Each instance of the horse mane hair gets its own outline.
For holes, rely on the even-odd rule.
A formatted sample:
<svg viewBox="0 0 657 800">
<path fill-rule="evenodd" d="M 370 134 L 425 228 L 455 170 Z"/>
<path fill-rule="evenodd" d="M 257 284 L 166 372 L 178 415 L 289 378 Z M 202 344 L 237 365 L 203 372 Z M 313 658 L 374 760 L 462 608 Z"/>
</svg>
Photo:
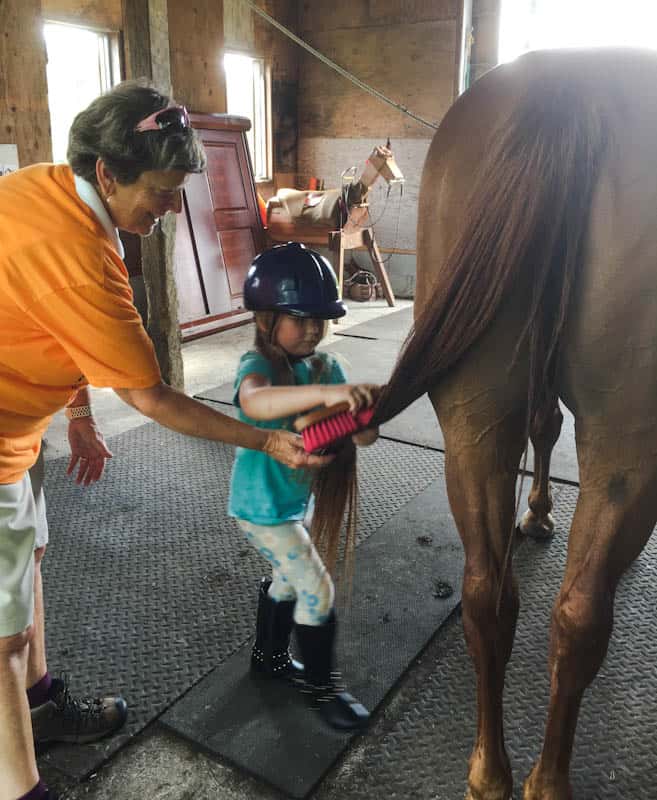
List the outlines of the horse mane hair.
<svg viewBox="0 0 657 800">
<path fill-rule="evenodd" d="M 333 577 L 341 582 L 342 586 L 349 589 L 353 572 L 358 516 L 357 448 L 351 439 L 347 438 L 335 455 L 334 459 L 325 467 L 317 471 L 312 484 L 312 493 L 316 499 L 310 533 L 312 540 Z"/>
<path fill-rule="evenodd" d="M 575 279 L 584 255 L 591 204 L 602 161 L 608 146 L 607 126 L 594 100 L 577 86 L 576 76 L 568 86 L 544 74 L 529 82 L 528 89 L 508 119 L 492 133 L 486 157 L 469 196 L 461 232 L 439 270 L 428 302 L 408 335 L 392 375 L 378 399 L 372 426 L 388 421 L 437 384 L 487 330 L 512 286 L 523 276 L 530 279 L 532 293 L 525 325 L 517 345 L 516 357 L 525 339 L 529 344 L 529 374 L 526 440 L 532 423 L 539 425 L 554 405 L 561 336 Z M 315 491 L 321 501 L 315 511 L 316 524 L 334 553 L 345 508 L 349 524 L 355 525 L 357 494 L 355 454 L 347 453 L 316 476 Z M 423 193 L 431 192 L 431 187 L 422 185 Z M 348 540 L 353 548 L 354 532 Z"/>
</svg>

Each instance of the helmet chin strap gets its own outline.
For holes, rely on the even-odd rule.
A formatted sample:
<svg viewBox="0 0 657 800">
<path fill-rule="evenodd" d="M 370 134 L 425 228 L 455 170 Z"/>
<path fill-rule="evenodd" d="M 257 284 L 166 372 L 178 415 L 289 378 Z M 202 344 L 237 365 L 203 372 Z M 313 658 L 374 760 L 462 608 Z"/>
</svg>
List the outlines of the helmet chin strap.
<svg viewBox="0 0 657 800">
<path fill-rule="evenodd" d="M 278 321 L 280 316 L 278 312 L 272 312 L 272 317 L 268 333 L 268 341 L 271 346 L 275 346 L 274 337 L 275 332 Z"/>
</svg>

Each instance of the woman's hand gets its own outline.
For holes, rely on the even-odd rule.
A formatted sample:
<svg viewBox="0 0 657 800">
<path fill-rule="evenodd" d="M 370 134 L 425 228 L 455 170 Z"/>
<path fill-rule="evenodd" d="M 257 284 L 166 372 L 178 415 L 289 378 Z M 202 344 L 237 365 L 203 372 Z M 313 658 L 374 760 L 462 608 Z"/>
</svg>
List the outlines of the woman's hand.
<svg viewBox="0 0 657 800">
<path fill-rule="evenodd" d="M 66 471 L 67 475 L 71 475 L 79 463 L 78 473 L 75 479 L 75 483 L 87 486 L 99 480 L 103 473 L 106 460 L 113 456 L 107 447 L 103 435 L 96 426 L 93 417 L 81 417 L 70 421 L 68 431 L 68 437 L 71 450 L 71 457 Z"/>
<path fill-rule="evenodd" d="M 263 449 L 265 453 L 289 467 L 294 468 L 319 468 L 327 465 L 333 458 L 332 454 L 322 456 L 309 454 L 304 450 L 302 437 L 287 430 L 277 429 L 269 432 L 265 445 Z"/>
<path fill-rule="evenodd" d="M 362 409 L 373 405 L 380 391 L 380 386 L 372 384 L 331 384 L 329 385 L 322 385 L 324 401 L 327 406 L 345 402 L 349 403 L 349 411 L 353 414 Z"/>
</svg>

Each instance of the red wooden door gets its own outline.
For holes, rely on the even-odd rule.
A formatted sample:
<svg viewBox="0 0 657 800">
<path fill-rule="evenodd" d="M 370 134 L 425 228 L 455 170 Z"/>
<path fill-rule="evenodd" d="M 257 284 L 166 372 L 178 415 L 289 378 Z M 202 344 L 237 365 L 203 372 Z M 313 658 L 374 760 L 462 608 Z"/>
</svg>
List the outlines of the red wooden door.
<svg viewBox="0 0 657 800">
<path fill-rule="evenodd" d="M 179 301 L 179 316 L 184 339 L 189 339 L 249 321 L 253 316 L 244 310 L 242 301 L 243 283 L 251 261 L 265 246 L 264 230 L 257 206 L 255 185 L 245 135 L 250 124 L 248 120 L 226 115 L 194 114 L 190 117 L 206 149 L 208 164 L 207 173 L 190 176 L 184 194 L 184 212 L 178 217 L 175 254 L 175 270 Z"/>
<path fill-rule="evenodd" d="M 207 179 L 211 195 L 214 219 L 223 257 L 232 306 L 234 310 L 242 308 L 243 283 L 251 261 L 264 248 L 264 234 L 259 215 L 250 162 L 243 131 L 226 131 L 204 130 L 202 136 L 208 159 Z"/>
</svg>

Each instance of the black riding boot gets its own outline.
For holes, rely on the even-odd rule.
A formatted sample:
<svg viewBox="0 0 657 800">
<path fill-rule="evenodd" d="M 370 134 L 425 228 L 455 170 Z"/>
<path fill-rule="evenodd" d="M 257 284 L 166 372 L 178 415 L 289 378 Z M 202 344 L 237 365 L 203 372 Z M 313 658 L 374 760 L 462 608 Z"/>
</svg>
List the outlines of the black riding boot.
<svg viewBox="0 0 657 800">
<path fill-rule="evenodd" d="M 305 680 L 303 684 L 303 691 L 309 694 L 313 706 L 319 713 L 327 724 L 334 728 L 342 730 L 351 730 L 365 727 L 369 720 L 369 712 L 360 702 L 336 683 L 336 676 L 333 671 L 335 637 L 336 633 L 336 616 L 333 610 L 328 621 L 320 626 L 296 625 L 296 636 L 305 666 Z"/>
<path fill-rule="evenodd" d="M 292 679 L 302 679 L 304 674 L 303 665 L 291 658 L 289 651 L 290 637 L 293 626 L 293 612 L 296 601 L 276 601 L 269 598 L 268 592 L 272 579 L 263 578 L 260 586 L 256 625 L 256 639 L 252 649 L 251 662 L 251 671 L 273 678 Z"/>
</svg>

